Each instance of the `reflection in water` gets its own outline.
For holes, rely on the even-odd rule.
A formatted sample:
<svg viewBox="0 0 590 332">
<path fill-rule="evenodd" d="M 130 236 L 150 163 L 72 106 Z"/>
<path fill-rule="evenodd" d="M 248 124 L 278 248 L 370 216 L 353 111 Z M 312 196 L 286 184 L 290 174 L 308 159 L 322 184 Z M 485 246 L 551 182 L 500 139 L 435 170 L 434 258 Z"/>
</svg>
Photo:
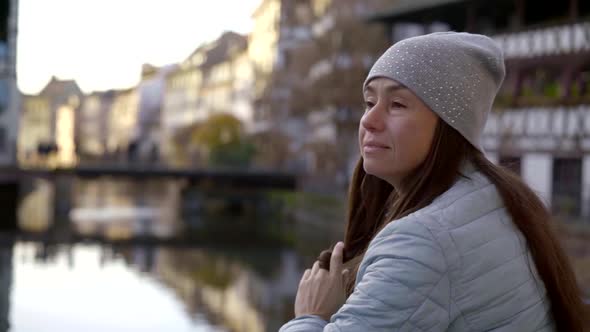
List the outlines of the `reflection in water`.
<svg viewBox="0 0 590 332">
<path fill-rule="evenodd" d="M 35 179 L 29 184 L 30 190 L 26 190 L 21 199 L 18 214 L 20 228 L 26 231 L 39 233 L 49 231 L 65 233 L 71 228 L 83 235 L 102 235 L 110 239 L 127 239 L 134 236 L 149 235 L 160 237 L 175 236 L 179 230 L 180 181 L 162 180 L 138 181 L 105 178 L 88 180 L 84 179 L 68 178 L 70 179 Z M 55 194 L 58 187 L 62 188 L 59 194 Z M 63 187 L 72 188 L 64 191 Z"/>
<path fill-rule="evenodd" d="M 0 246 L 0 332 L 7 332 L 10 326 L 9 320 L 10 298 L 10 294 L 12 279 L 12 245 L 3 243 Z"/>
<path fill-rule="evenodd" d="M 51 238 L 66 241 L 73 236 L 96 237 L 108 240 L 127 240 L 137 238 L 151 238 L 182 239 L 193 242 L 248 244 L 254 242 L 260 244 L 272 244 L 283 243 L 287 237 L 277 213 L 281 208 L 266 193 L 262 192 L 222 188 L 205 188 L 180 180 L 131 180 L 103 177 L 96 179 L 61 178 L 44 180 L 34 180 L 29 191 L 24 193 L 19 208 L 19 223 L 22 229 L 29 232 L 49 234 Z"/>
<path fill-rule="evenodd" d="M 221 329 L 231 331 L 275 331 L 293 315 L 293 304 L 299 278 L 310 260 L 267 239 L 280 230 L 273 218 L 262 218 L 252 211 L 264 205 L 264 194 L 237 193 L 225 200 L 222 191 L 212 195 L 200 193 L 197 188 L 187 188 L 182 181 L 158 180 L 138 181 L 104 178 L 88 179 L 63 179 L 34 180 L 29 191 L 23 194 L 19 214 L 21 227 L 27 231 L 53 235 L 73 231 L 88 236 L 101 235 L 108 241 L 126 239 L 144 235 L 166 237 L 179 234 L 192 239 L 208 239 L 216 247 L 195 249 L 165 247 L 65 244 L 67 237 L 46 237 L 64 245 L 50 245 L 36 242 L 18 243 L 14 251 L 15 260 L 11 315 L 12 331 L 87 331 L 89 327 L 112 331 L 123 330 L 127 328 L 183 331 Z M 227 207 L 244 214 L 208 214 Z M 266 249 L 247 249 L 243 247 L 264 244 Z M 240 205 L 246 196 L 246 205 Z"/>
<path fill-rule="evenodd" d="M 200 317 L 192 317 L 184 311 L 182 303 L 163 286 L 148 275 L 133 271 L 119 254 L 111 252 L 109 248 L 92 245 L 74 245 L 49 246 L 33 243 L 17 243 L 14 250 L 14 278 L 10 312 L 12 331 L 158 331 L 214 331 L 221 330 Z"/>
<path fill-rule="evenodd" d="M 4 248 L 1 253 L 2 264 L 2 300 L 1 304 L 3 324 L 7 324 L 7 317 L 11 318 L 11 332 L 30 331 L 209 331 L 275 331 L 292 316 L 296 287 L 302 268 L 299 257 L 292 251 L 278 249 L 274 251 L 248 250 L 234 251 L 206 249 L 183 249 L 148 247 L 119 247 L 77 244 L 49 245 L 41 243 L 19 242 L 12 248 Z M 12 296 L 8 297 L 12 272 L 15 276 L 12 285 Z M 12 304 L 9 311 L 8 301 L 10 297 Z"/>
<path fill-rule="evenodd" d="M 186 303 L 187 307 L 193 314 L 204 313 L 213 321 L 229 328 L 233 331 L 275 331 L 292 316 L 294 298 L 302 267 L 296 254 L 292 251 L 280 250 L 273 252 L 257 250 L 246 250 L 239 253 L 227 251 L 217 252 L 202 250 L 179 251 L 166 249 L 158 252 L 156 274 L 158 278 L 175 290 L 178 295 Z M 252 263 L 256 261 L 264 265 L 266 271 L 257 270 Z"/>
<path fill-rule="evenodd" d="M 22 198 L 18 212 L 19 227 L 24 230 L 35 232 L 39 232 L 46 231 L 53 224 L 54 210 L 54 187 L 50 181 L 42 179 L 36 179 L 31 183 L 32 189 L 29 193 Z"/>
<path fill-rule="evenodd" d="M 164 181 L 160 180 L 144 181 L 118 180 L 106 178 L 99 180 L 75 180 L 73 184 L 72 210 L 70 212 L 70 217 L 76 230 L 83 234 L 100 234 L 110 239 L 127 239 L 135 236 L 152 235 L 158 237 L 166 237 L 175 235 L 179 231 L 178 211 L 180 188 L 180 181 Z"/>
</svg>

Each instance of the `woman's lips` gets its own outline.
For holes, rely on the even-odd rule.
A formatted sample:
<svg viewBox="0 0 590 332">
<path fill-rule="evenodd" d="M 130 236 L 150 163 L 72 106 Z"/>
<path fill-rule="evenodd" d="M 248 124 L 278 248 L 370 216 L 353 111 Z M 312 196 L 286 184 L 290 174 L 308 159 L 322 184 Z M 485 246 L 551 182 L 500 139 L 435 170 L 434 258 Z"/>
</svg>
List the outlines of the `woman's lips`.
<svg viewBox="0 0 590 332">
<path fill-rule="evenodd" d="M 363 152 L 366 153 L 376 153 L 383 152 L 384 150 L 391 149 L 387 146 L 382 144 L 370 142 L 363 145 Z"/>
</svg>

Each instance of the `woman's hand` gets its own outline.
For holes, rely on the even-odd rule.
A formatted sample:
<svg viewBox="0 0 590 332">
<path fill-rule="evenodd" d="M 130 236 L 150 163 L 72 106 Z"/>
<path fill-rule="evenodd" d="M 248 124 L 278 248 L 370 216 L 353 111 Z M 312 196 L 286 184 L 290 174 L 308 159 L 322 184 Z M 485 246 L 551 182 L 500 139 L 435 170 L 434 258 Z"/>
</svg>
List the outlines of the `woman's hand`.
<svg viewBox="0 0 590 332">
<path fill-rule="evenodd" d="M 295 316 L 297 317 L 308 314 L 316 315 L 321 317 L 328 322 L 331 316 L 346 302 L 346 293 L 344 288 L 345 280 L 348 276 L 348 269 L 343 270 L 342 259 L 344 246 L 342 242 L 338 242 L 334 248 L 330 260 L 330 270 L 328 271 L 319 267 L 319 261 L 315 262 L 311 270 L 307 269 L 304 273 L 300 282 L 295 302 Z"/>
</svg>

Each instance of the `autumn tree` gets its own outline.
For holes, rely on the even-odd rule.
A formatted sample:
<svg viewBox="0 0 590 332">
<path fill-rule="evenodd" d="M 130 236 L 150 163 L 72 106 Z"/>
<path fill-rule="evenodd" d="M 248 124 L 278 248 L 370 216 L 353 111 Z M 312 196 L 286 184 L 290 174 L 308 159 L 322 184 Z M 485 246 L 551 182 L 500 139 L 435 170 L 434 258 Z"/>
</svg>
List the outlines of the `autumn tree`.
<svg viewBox="0 0 590 332">
<path fill-rule="evenodd" d="M 287 71 L 279 76 L 289 88 L 287 97 L 282 103 L 286 104 L 292 117 L 307 117 L 314 112 L 332 112 L 331 121 L 336 129 L 336 143 L 331 146 L 334 151 L 326 151 L 330 147 L 318 142 L 309 145 L 317 157 L 317 164 L 325 167 L 324 174 L 336 174 L 340 172 L 341 178 L 350 173 L 349 164 L 355 152 L 358 123 L 363 112 L 362 85 L 370 68 L 379 55 L 389 47 L 388 35 L 381 25 L 370 23 L 368 17 L 381 9 L 391 7 L 391 1 L 369 0 L 333 0 L 328 7 L 315 18 L 317 22 L 324 22 L 325 31 L 313 34 L 311 39 L 297 48 L 291 50 Z M 314 147 L 322 147 L 316 151 Z"/>
<path fill-rule="evenodd" d="M 332 2 L 323 15 L 328 15 L 332 17 L 332 26 L 326 31 L 314 37 L 303 47 L 294 50 L 290 57 L 293 61 L 291 70 L 300 74 L 302 79 L 293 81 L 290 102 L 291 109 L 297 114 L 301 114 L 329 108 L 334 108 L 342 112 L 346 110 L 359 110 L 362 106 L 362 84 L 371 66 L 378 56 L 389 46 L 386 32 L 381 25 L 372 24 L 368 22 L 368 16 L 391 2 L 374 0 L 340 0 Z"/>
<path fill-rule="evenodd" d="M 236 166 L 241 167 L 248 166 L 254 154 L 254 147 L 245 137 L 241 121 L 230 113 L 216 112 L 205 121 L 194 128 L 191 135 L 191 143 L 198 147 L 205 160 L 211 165 L 220 166 Z"/>
<path fill-rule="evenodd" d="M 381 25 L 368 23 L 368 17 L 383 8 L 389 8 L 391 1 L 381 0 L 304 0 L 295 2 L 299 6 L 307 6 L 307 12 L 300 7 L 287 11 L 291 13 L 305 13 L 300 17 L 287 15 L 287 22 L 281 22 L 281 33 L 288 32 L 284 45 L 291 45 L 280 50 L 281 64 L 265 80 L 269 81 L 256 105 L 257 112 L 262 115 L 259 119 L 269 121 L 274 131 L 279 132 L 287 127 L 286 122 L 300 121 L 306 122 L 311 113 L 329 111 L 333 112 L 332 122 L 337 128 L 337 140 L 343 143 L 333 147 L 334 151 L 327 153 L 325 142 L 312 142 L 308 145 L 319 158 L 337 158 L 328 162 L 320 159 L 318 165 L 343 165 L 350 157 L 346 148 L 352 146 L 362 107 L 362 84 L 373 62 L 388 46 L 387 34 Z M 268 147 L 262 154 L 273 153 L 275 157 L 266 159 L 277 161 L 282 160 L 276 156 L 301 157 L 292 151 L 280 150 L 293 144 L 276 146 L 281 140 L 269 140 Z M 294 32 L 308 29 L 307 37 L 293 38 Z M 309 132 L 296 133 L 297 137 L 286 137 L 287 141 L 308 136 Z M 321 148 L 315 152 L 315 146 Z"/>
</svg>

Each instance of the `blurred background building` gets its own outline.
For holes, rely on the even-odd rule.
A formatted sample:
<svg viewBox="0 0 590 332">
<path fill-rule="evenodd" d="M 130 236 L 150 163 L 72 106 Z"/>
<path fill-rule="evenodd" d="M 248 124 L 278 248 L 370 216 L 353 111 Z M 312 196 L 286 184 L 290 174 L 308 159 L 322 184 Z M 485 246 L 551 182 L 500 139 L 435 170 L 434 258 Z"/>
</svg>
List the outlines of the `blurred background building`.
<svg viewBox="0 0 590 332">
<path fill-rule="evenodd" d="M 129 148 L 133 142 L 135 135 L 135 130 L 137 126 L 139 103 L 138 93 L 136 87 L 123 90 L 114 90 L 113 102 L 111 108 L 106 110 L 107 124 L 108 129 L 107 134 L 107 149 L 109 156 L 116 159 L 124 162 L 130 159 L 130 152 Z"/>
<path fill-rule="evenodd" d="M 93 92 L 83 96 L 81 105 L 76 117 L 76 124 L 75 139 L 78 156 L 86 162 L 94 161 L 98 162 L 103 161 L 105 156 L 108 155 L 107 146 L 108 131 L 109 127 L 108 116 L 114 100 L 115 91 L 112 90 L 104 92 Z"/>
<path fill-rule="evenodd" d="M 15 164 L 16 160 L 16 151 L 18 130 L 19 112 L 19 95 L 16 83 L 16 51 L 18 0 L 7 0 L 0 3 L 0 165 L 4 166 L 8 165 L 11 166 Z"/>
<path fill-rule="evenodd" d="M 22 167 L 73 167 L 77 162 L 77 156 L 75 146 L 75 123 L 78 116 L 81 100 L 83 94 L 74 80 L 61 80 L 53 77 L 38 95 L 23 95 L 21 105 L 18 150 L 19 162 Z"/>
</svg>

